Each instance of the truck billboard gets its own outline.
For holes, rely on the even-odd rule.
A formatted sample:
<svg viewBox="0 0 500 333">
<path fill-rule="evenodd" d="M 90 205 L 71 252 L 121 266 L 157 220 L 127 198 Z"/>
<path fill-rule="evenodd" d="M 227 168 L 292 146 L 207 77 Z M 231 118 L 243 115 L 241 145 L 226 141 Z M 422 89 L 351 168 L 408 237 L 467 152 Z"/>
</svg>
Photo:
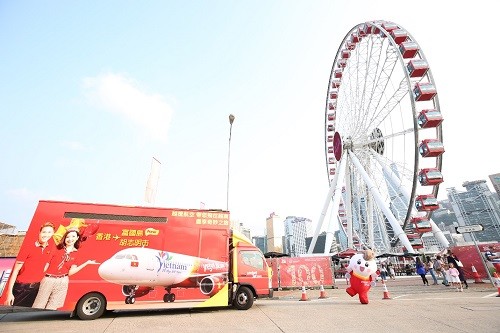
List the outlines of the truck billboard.
<svg viewBox="0 0 500 333">
<path fill-rule="evenodd" d="M 1 304 L 25 306 L 44 309 L 71 311 L 82 319 L 96 319 L 106 310 L 210 307 L 234 305 L 244 310 L 252 305 L 254 297 L 269 295 L 269 283 L 268 268 L 262 255 L 255 247 L 240 240 L 234 241 L 227 211 L 126 206 L 49 201 L 40 201 L 16 260 L 6 289 L 0 299 Z M 256 255 L 257 263 L 253 265 L 244 265 L 241 261 L 244 255 Z M 261 265 L 257 264 L 260 253 Z"/>
</svg>

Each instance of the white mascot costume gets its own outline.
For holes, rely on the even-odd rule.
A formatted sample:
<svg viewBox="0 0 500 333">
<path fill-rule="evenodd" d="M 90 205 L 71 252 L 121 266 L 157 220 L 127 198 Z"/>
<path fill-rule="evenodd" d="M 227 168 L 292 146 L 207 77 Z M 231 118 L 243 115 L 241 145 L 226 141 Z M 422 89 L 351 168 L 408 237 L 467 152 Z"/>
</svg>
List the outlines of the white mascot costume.
<svg viewBox="0 0 500 333">
<path fill-rule="evenodd" d="M 375 287 L 377 275 L 377 267 L 374 254 L 372 250 L 367 250 L 363 253 L 359 253 L 351 257 L 349 264 L 347 268 L 346 278 L 350 279 L 350 285 L 345 291 L 352 297 L 358 294 L 360 302 L 363 304 L 369 304 L 368 293 L 372 285 Z"/>
</svg>

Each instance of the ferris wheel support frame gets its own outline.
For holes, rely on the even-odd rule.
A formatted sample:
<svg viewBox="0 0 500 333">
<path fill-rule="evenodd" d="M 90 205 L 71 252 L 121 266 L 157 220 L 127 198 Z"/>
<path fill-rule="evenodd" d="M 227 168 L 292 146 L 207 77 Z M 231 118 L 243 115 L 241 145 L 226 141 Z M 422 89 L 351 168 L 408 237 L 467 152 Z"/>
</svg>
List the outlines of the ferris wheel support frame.
<svg viewBox="0 0 500 333">
<path fill-rule="evenodd" d="M 373 218 L 374 220 L 373 211 L 373 202 L 370 197 L 371 196 L 367 196 L 366 199 L 367 203 L 367 207 L 368 237 L 368 243 L 370 248 L 373 249 L 375 248 L 374 229 L 374 223 Z"/>
<path fill-rule="evenodd" d="M 369 190 L 373 196 L 378 206 L 382 211 L 388 220 L 392 227 L 396 235 L 409 253 L 415 253 L 415 252 L 409 241 L 409 239 L 397 220 L 384 202 L 381 196 L 379 191 L 371 179 L 362 166 L 358 159 L 352 151 L 348 151 L 350 158 L 362 177 Z"/>
<path fill-rule="evenodd" d="M 343 156 L 340 162 L 340 166 L 336 173 L 334 178 L 330 184 L 329 192 L 328 193 L 314 234 L 310 245 L 308 250 L 308 254 L 312 254 L 317 241 L 317 239 L 324 221 L 326 213 L 330 205 L 333 196 L 334 201 L 332 208 L 332 215 L 337 217 L 339 207 L 340 199 L 340 195 L 334 196 L 335 192 L 341 191 L 341 182 L 338 182 L 339 178 L 343 178 L 345 174 L 345 170 L 347 162 L 345 156 Z M 333 241 L 333 224 L 330 219 L 328 226 L 325 243 L 324 253 L 326 254 L 329 253 L 331 245 Z"/>
<path fill-rule="evenodd" d="M 393 184 L 397 184 L 400 179 L 398 177 L 393 170 L 387 167 L 387 166 L 377 153 L 372 149 L 370 149 L 371 154 L 373 155 L 380 166 L 382 167 L 389 178 L 389 182 Z M 434 236 L 445 248 L 449 247 L 449 242 L 446 238 L 443 233 L 436 224 L 430 217 L 429 221 L 432 227 L 432 232 Z M 396 191 L 401 193 L 406 201 L 409 201 L 409 194 L 405 191 L 403 187 L 399 186 Z M 417 211 L 412 207 L 412 212 L 413 214 Z"/>
<path fill-rule="evenodd" d="M 350 180 L 345 182 L 346 188 L 346 196 L 347 200 L 344 200 L 347 202 L 344 202 L 346 211 L 347 221 L 347 233 L 346 231 L 348 242 L 348 248 L 354 248 L 353 235 L 352 202 L 352 191 L 351 184 Z M 349 170 L 351 166 L 347 165 L 346 170 L 347 171 L 346 177 L 351 174 Z"/>
</svg>

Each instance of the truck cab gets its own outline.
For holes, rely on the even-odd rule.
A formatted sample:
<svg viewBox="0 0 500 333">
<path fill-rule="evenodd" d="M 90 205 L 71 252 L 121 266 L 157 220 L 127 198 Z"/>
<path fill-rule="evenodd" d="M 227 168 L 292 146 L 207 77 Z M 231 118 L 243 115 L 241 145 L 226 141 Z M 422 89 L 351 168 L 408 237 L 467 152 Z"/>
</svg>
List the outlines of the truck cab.
<svg viewBox="0 0 500 333">
<path fill-rule="evenodd" d="M 272 297 L 273 293 L 271 277 L 272 277 L 272 271 L 269 267 L 261 251 L 245 236 L 233 230 L 232 233 L 230 248 L 231 258 L 231 271 L 232 283 L 231 302 L 236 309 L 245 310 L 252 306 L 254 299 L 264 297 Z"/>
</svg>

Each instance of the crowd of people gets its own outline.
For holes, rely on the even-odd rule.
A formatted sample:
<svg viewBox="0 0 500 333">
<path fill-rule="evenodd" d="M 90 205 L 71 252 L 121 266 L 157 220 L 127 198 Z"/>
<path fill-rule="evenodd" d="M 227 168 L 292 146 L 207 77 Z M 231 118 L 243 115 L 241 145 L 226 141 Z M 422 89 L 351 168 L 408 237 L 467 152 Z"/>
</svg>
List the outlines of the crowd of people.
<svg viewBox="0 0 500 333">
<path fill-rule="evenodd" d="M 463 264 L 459 259 L 456 254 L 449 250 L 439 253 L 434 256 L 419 256 L 415 257 L 415 265 L 406 264 L 404 270 L 407 275 L 413 275 L 414 272 L 421 277 L 424 286 L 429 286 L 431 281 L 433 285 L 439 285 L 440 279 L 442 285 L 455 287 L 457 291 L 461 292 L 469 287 L 463 270 Z M 393 265 L 389 259 L 380 264 L 380 279 L 387 280 L 388 278 L 395 279 L 395 271 Z M 429 274 L 430 279 L 427 278 Z"/>
</svg>

